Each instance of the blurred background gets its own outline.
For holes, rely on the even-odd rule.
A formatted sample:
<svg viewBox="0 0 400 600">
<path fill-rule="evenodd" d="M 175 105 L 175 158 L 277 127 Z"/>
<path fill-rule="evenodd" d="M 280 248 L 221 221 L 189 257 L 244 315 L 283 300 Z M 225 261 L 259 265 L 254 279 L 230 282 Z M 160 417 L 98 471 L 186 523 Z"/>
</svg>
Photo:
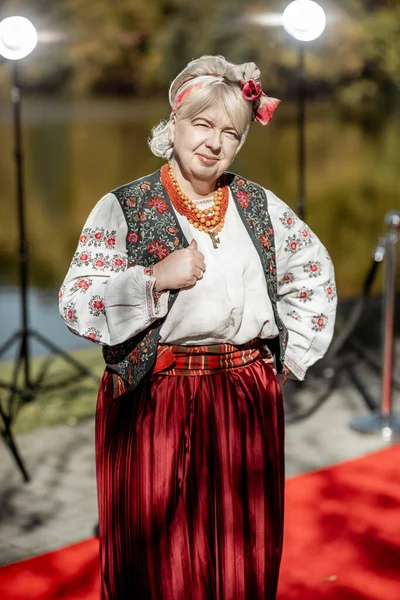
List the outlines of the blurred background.
<svg viewBox="0 0 400 600">
<path fill-rule="evenodd" d="M 189 60 L 204 54 L 222 54 L 234 62 L 254 61 L 261 68 L 264 91 L 283 100 L 269 127 L 254 126 L 232 169 L 270 189 L 297 210 L 297 85 L 298 44 L 274 19 L 289 3 L 285 0 L 204 0 L 200 2 L 182 0 L 2 0 L 0 18 L 22 14 L 34 23 L 39 33 L 39 45 L 20 65 L 23 117 L 24 166 L 31 294 L 30 312 L 33 325 L 69 348 L 90 344 L 71 335 L 62 324 L 55 307 L 56 294 L 68 268 L 83 224 L 94 203 L 111 189 L 157 169 L 162 164 L 146 147 L 151 128 L 170 113 L 166 95 L 170 82 Z M 320 38 L 308 44 L 305 55 L 306 97 L 306 220 L 326 245 L 335 263 L 339 297 L 343 303 L 359 294 L 379 236 L 385 233 L 384 214 L 399 207 L 400 161 L 400 119 L 399 108 L 400 56 L 400 6 L 397 0 L 338 0 L 320 2 L 327 14 L 327 26 Z M 16 203 L 10 70 L 6 60 L 0 63 L 0 225 L 1 342 L 19 325 Z M 372 287 L 375 294 L 381 293 L 381 272 Z"/>
</svg>

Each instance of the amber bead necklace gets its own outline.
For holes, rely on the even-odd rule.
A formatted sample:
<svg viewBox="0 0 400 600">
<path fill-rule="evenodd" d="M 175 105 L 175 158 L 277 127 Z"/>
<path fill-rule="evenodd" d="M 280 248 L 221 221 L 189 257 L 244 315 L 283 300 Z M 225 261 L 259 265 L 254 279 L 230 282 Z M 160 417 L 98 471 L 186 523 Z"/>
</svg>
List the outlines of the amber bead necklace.
<svg viewBox="0 0 400 600">
<path fill-rule="evenodd" d="M 224 226 L 225 218 L 227 210 L 229 197 L 229 191 L 224 174 L 217 181 L 216 189 L 213 194 L 213 204 L 208 208 L 202 209 L 182 191 L 175 175 L 171 161 L 168 164 L 163 166 L 161 170 L 161 180 L 166 190 L 173 205 L 179 213 L 185 216 L 193 227 L 208 234 L 212 241 L 214 248 L 218 248 L 220 240 L 217 236 Z"/>
</svg>

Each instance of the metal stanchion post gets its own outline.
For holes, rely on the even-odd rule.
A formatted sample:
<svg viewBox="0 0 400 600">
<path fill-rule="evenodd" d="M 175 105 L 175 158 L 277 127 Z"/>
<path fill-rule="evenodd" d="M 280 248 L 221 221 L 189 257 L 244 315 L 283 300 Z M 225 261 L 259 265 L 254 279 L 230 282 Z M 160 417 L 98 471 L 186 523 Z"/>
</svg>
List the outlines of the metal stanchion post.
<svg viewBox="0 0 400 600">
<path fill-rule="evenodd" d="M 382 396 L 381 409 L 370 414 L 354 417 L 349 424 L 355 430 L 368 433 L 380 433 L 385 441 L 390 441 L 396 437 L 400 437 L 400 414 L 394 412 L 392 407 L 394 341 L 394 326 L 398 243 L 400 227 L 400 211 L 391 211 L 385 215 L 385 222 L 390 228 L 385 240 L 385 268 L 382 329 Z"/>
</svg>

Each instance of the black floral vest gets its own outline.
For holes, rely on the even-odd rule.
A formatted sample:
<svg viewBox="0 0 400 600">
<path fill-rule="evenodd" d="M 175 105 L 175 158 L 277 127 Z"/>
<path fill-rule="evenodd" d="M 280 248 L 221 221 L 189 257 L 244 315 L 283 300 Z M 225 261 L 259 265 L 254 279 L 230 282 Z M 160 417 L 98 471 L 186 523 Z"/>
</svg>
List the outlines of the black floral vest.
<svg viewBox="0 0 400 600">
<path fill-rule="evenodd" d="M 128 258 L 128 267 L 139 265 L 146 267 L 163 259 L 173 251 L 187 247 L 189 243 L 184 236 L 169 199 L 160 179 L 160 169 L 152 174 L 120 187 L 112 191 L 120 204 L 126 220 L 128 229 L 126 241 Z M 269 215 L 267 198 L 264 189 L 260 186 L 234 174 L 227 173 L 228 183 L 242 220 L 261 259 L 276 323 L 279 331 L 279 348 L 276 353 L 276 361 L 278 369 L 282 368 L 287 339 L 287 331 L 279 316 L 276 305 L 277 283 L 274 233 Z M 114 398 L 127 391 L 133 391 L 146 375 L 150 374 L 156 358 L 160 330 L 166 316 L 155 322 L 146 330 L 120 344 L 113 346 L 103 346 L 103 355 L 107 366 L 114 374 Z M 170 293 L 168 310 L 171 308 L 180 290 L 175 290 Z"/>
</svg>

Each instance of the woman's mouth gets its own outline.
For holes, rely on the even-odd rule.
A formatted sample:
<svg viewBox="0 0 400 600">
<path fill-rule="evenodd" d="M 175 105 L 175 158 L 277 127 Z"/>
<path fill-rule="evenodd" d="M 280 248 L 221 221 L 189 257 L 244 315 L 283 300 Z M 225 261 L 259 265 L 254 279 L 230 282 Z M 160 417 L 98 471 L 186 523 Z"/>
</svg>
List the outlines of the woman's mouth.
<svg viewBox="0 0 400 600">
<path fill-rule="evenodd" d="M 206 155 L 198 154 L 196 155 L 202 164 L 210 166 L 213 165 L 215 165 L 219 160 L 218 158 Z"/>
</svg>

